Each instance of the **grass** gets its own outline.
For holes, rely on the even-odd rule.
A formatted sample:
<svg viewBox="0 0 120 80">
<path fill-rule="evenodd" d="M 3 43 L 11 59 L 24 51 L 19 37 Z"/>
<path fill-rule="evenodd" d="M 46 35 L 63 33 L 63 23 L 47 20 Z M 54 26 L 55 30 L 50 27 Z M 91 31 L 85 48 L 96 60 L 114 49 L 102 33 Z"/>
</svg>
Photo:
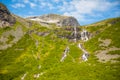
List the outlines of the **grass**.
<svg viewBox="0 0 120 80">
<path fill-rule="evenodd" d="M 116 24 L 106 28 L 105 30 L 88 41 L 89 42 L 84 43 L 84 46 L 90 53 L 89 61 L 85 62 L 81 60 L 81 55 L 84 53 L 77 47 L 77 43 L 69 42 L 69 40 L 64 38 L 64 39 L 58 37 L 58 33 L 61 35 L 65 35 L 71 33 L 64 30 L 57 28 L 59 29 L 49 29 L 45 27 L 39 26 L 39 25 L 35 23 L 34 25 L 27 30 L 35 30 L 35 32 L 33 32 L 30 34 L 26 34 L 16 43 L 11 47 L 5 50 L 1 50 L 0 53 L 0 58 L 1 56 L 0 63 L 0 79 L 3 80 L 20 80 L 22 76 L 26 73 L 27 73 L 25 80 L 35 80 L 35 78 L 33 76 L 36 74 L 43 72 L 46 72 L 37 79 L 36 80 L 69 80 L 119 80 L 120 72 L 119 74 L 120 68 L 120 62 L 111 64 L 110 62 L 105 63 L 101 63 L 97 61 L 98 59 L 94 56 L 94 52 L 97 50 L 101 49 L 101 47 L 99 47 L 99 43 L 100 43 L 98 40 L 99 37 L 103 39 L 108 38 L 112 40 L 110 47 L 113 46 L 119 47 L 119 32 L 118 32 L 120 29 L 118 26 L 120 25 L 119 23 L 116 23 Z M 70 50 L 69 54 L 68 55 L 65 59 L 64 62 L 60 62 L 60 60 L 64 51 L 67 46 L 69 46 Z M 49 35 L 44 36 L 40 36 L 36 34 L 38 32 L 49 32 Z M 113 54 L 117 52 L 120 53 L 119 52 L 119 51 L 117 51 L 115 52 L 109 52 Z M 42 68 L 38 69 L 38 67 L 40 64 Z M 36 46 L 36 44 L 37 40 L 38 42 Z M 109 31 L 112 30 L 113 32 Z M 11 37 L 10 40 L 12 39 Z"/>
<path fill-rule="evenodd" d="M 24 61 L 19 63 L 20 62 L 16 63 L 16 59 L 22 55 L 26 52 L 26 47 L 30 46 L 30 44 L 32 44 L 31 40 L 26 39 L 30 37 L 26 35 L 17 43 L 19 44 L 16 44 L 12 47 L 7 49 L 7 50 L 0 51 L 1 53 L 0 52 L 0 57 L 2 57 L 2 59 L 0 59 L 0 64 L 1 68 L 0 66 L 0 71 L 1 75 L 0 73 L 0 79 L 4 80 L 8 80 L 12 78 L 13 76 L 17 76 L 21 73 L 23 72 L 24 68 L 25 67 L 22 67 L 24 64 L 23 65 Z M 21 48 L 25 50 L 17 50 L 19 51 L 15 50 L 18 49 Z M 26 42 L 26 44 L 23 43 Z M 4 72 L 5 71 L 7 72 Z M 6 76 L 3 76 L 4 75 Z"/>
<path fill-rule="evenodd" d="M 5 43 L 9 44 L 12 40 L 13 42 L 13 40 L 15 37 L 11 35 L 8 37 L 8 41 Z"/>
<path fill-rule="evenodd" d="M 116 54 L 120 55 L 120 50 L 114 50 L 116 51 L 111 51 L 108 53 L 106 54 L 112 54 L 112 55 Z"/>
<path fill-rule="evenodd" d="M 13 29 L 9 27 L 4 27 L 6 28 L 0 28 L 0 38 L 2 34 L 2 33 L 6 31 Z"/>
<path fill-rule="evenodd" d="M 104 39 L 111 39 L 111 43 L 109 47 L 110 47 L 114 46 L 119 48 L 120 46 L 119 40 L 120 42 L 120 37 L 118 37 L 120 34 L 119 29 L 120 31 L 120 26 L 119 28 L 120 23 L 118 21 L 117 23 L 113 25 L 108 27 L 105 29 L 100 33 L 94 37 L 84 44 L 84 45 L 88 50 L 89 51 L 92 53 L 94 53 L 96 50 L 100 50 L 101 49 L 100 45 L 99 47 L 100 41 L 98 41 L 99 38 Z M 91 26 L 91 28 L 92 28 L 92 27 Z"/>
</svg>

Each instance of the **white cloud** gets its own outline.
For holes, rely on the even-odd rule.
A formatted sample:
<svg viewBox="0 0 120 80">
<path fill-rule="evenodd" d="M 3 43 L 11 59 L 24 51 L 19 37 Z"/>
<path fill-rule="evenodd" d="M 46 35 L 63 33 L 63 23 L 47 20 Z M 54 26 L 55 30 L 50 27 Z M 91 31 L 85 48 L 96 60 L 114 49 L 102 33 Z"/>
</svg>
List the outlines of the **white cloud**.
<svg viewBox="0 0 120 80">
<path fill-rule="evenodd" d="M 54 7 L 52 3 L 48 2 L 41 1 L 40 4 L 40 8 L 47 8 L 51 10 L 55 8 Z"/>
<path fill-rule="evenodd" d="M 19 3 L 17 3 L 13 5 L 10 5 L 14 8 L 24 8 L 25 6 L 26 5 Z"/>
<path fill-rule="evenodd" d="M 33 8 L 37 6 L 35 3 L 29 2 L 31 3 L 29 3 L 31 8 Z"/>
<path fill-rule="evenodd" d="M 29 4 L 31 8 L 33 8 L 37 6 L 37 4 L 34 4 L 36 3 L 29 1 L 31 0 L 23 0 L 23 3 L 28 4 Z"/>
<path fill-rule="evenodd" d="M 63 2 L 63 5 L 59 8 L 62 8 L 59 10 L 64 11 L 76 11 L 80 13 L 90 13 L 94 11 L 104 11 L 110 9 L 111 7 L 117 5 L 115 4 L 119 4 L 117 2 L 113 2 L 113 3 L 103 0 L 73 0 L 70 2 Z"/>
<path fill-rule="evenodd" d="M 114 6 L 119 5 L 119 1 L 118 3 L 117 1 L 111 2 L 107 0 L 72 0 L 68 2 L 67 1 L 63 1 L 63 5 L 62 5 L 58 7 L 61 13 L 62 11 L 64 15 L 74 16 L 75 17 L 81 21 L 86 20 L 86 15 L 93 16 L 91 17 L 96 17 L 96 15 L 99 15 L 99 17 L 103 15 L 100 15 L 102 11 L 103 12 L 110 10 L 110 9 L 116 7 Z M 97 14 L 95 13 L 98 12 Z"/>
</svg>

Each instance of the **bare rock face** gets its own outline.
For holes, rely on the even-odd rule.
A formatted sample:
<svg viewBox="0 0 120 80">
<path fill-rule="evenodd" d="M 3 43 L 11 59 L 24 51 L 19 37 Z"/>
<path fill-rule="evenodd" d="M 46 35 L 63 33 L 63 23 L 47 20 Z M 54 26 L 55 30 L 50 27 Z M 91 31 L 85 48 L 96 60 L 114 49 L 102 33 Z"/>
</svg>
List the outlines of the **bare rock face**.
<svg viewBox="0 0 120 80">
<path fill-rule="evenodd" d="M 63 19 L 59 21 L 57 25 L 64 26 L 71 26 L 76 27 L 80 26 L 77 20 L 73 17 L 70 17 Z"/>
<path fill-rule="evenodd" d="M 4 28 L 4 27 L 13 25 L 16 21 L 15 22 L 15 18 L 14 18 L 6 7 L 6 6 L 1 3 L 0 4 L 0 28 Z"/>
<path fill-rule="evenodd" d="M 40 22 L 41 25 L 45 25 L 46 24 L 47 25 L 52 24 L 56 24 L 56 26 L 62 27 L 67 26 L 71 27 L 69 26 L 73 27 L 77 27 L 80 26 L 77 20 L 73 17 L 69 16 L 65 16 L 54 14 L 48 14 L 46 15 L 40 16 L 30 17 L 26 18 L 28 19 Z"/>
</svg>

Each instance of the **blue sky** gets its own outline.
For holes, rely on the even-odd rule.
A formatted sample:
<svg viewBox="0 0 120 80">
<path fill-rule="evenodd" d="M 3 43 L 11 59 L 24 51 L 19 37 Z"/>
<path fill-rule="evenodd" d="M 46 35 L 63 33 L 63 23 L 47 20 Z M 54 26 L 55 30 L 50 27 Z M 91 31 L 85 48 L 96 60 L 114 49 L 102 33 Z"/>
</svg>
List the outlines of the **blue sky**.
<svg viewBox="0 0 120 80">
<path fill-rule="evenodd" d="M 40 15 L 52 13 L 56 14 L 72 16 L 76 18 L 79 21 L 80 25 L 84 25 L 92 23 L 109 18 L 118 17 L 120 17 L 120 0 L 0 0 L 0 2 L 4 3 L 8 8 L 11 12 L 22 17 L 34 16 L 38 16 Z"/>
</svg>

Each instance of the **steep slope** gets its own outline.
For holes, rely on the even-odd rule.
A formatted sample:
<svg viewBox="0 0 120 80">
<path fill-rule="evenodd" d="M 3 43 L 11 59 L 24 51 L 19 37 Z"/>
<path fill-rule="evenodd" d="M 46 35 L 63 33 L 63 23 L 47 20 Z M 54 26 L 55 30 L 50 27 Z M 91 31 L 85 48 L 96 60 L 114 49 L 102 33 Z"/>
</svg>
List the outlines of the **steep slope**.
<svg viewBox="0 0 120 80">
<path fill-rule="evenodd" d="M 12 16 L 8 9 L 7 10 L 6 6 L 1 3 L 0 4 L 0 28 L 12 25 L 15 23 L 15 18 L 13 17 Z"/>
<path fill-rule="evenodd" d="M 30 23 L 23 19 L 18 17 L 19 16 L 13 15 L 10 16 L 12 17 L 17 20 L 16 21 L 14 24 L 7 26 L 9 25 L 5 25 L 0 28 L 0 50 L 2 50 L 7 49 L 7 48 L 12 46 L 14 44 L 18 42 L 26 33 L 29 29 L 28 28 L 30 27 Z"/>
<path fill-rule="evenodd" d="M 45 24 L 48 25 L 52 24 L 56 24 L 56 26 L 61 26 L 59 27 L 67 26 L 76 27 L 80 26 L 78 22 L 74 17 L 66 16 L 59 15 L 55 14 L 49 14 L 41 16 L 30 17 L 26 18 L 31 20 L 38 21 L 41 25 L 45 26 Z"/>
<path fill-rule="evenodd" d="M 90 36 L 94 36 L 98 34 L 103 31 L 110 26 L 111 26 L 117 23 L 118 22 L 120 22 L 120 18 L 119 17 L 117 18 L 113 18 L 105 20 L 95 23 L 88 25 L 85 26 L 85 27 L 87 30 L 88 31 L 93 34 Z"/>
<path fill-rule="evenodd" d="M 96 54 L 96 55 L 100 60 L 100 61 L 104 62 L 109 61 L 115 57 L 118 58 L 116 57 L 120 57 L 120 55 L 116 55 L 120 53 L 120 46 L 119 42 L 120 40 L 120 36 L 119 38 L 120 32 L 119 33 L 120 29 L 120 26 L 119 28 L 120 22 L 120 18 L 112 18 L 114 19 L 109 19 L 98 23 L 92 24 L 92 27 L 91 25 L 88 27 L 87 28 L 91 33 L 93 36 L 93 38 L 87 42 L 86 41 L 85 46 L 91 53 Z M 114 55 L 109 55 L 111 54 L 113 53 Z M 106 54 L 110 54 L 108 55 Z M 112 61 L 114 60 L 111 60 Z"/>
<path fill-rule="evenodd" d="M 59 28 L 55 28 L 51 29 L 44 27 L 35 22 L 26 20 L 15 15 L 10 15 L 16 19 L 16 23 L 7 27 L 4 24 L 3 28 L 0 28 L 0 58 L 1 56 L 0 63 L 0 79 L 3 80 L 18 79 L 16 80 L 23 79 L 32 80 L 37 77 L 34 76 L 38 74 L 42 74 L 50 71 L 53 66 L 54 69 L 55 65 L 58 65 L 57 62 L 59 62 L 63 51 L 66 46 L 69 45 L 67 39 L 63 39 L 59 38 L 57 34 L 54 33 L 58 32 Z M 40 68 L 41 65 L 43 69 L 41 70 L 39 70 Z M 67 30 L 63 29 L 63 32 Z M 2 15 L 3 17 L 5 16 L 3 15 Z M 80 51 L 79 48 L 78 51 Z M 59 33 L 61 34 L 60 31 Z M 25 76 L 26 74 L 26 78 Z M 71 58 L 70 59 L 71 61 Z M 54 63 L 55 61 L 55 64 Z"/>
<path fill-rule="evenodd" d="M 101 49 L 104 46 L 104 48 L 108 48 L 110 49 L 113 45 L 118 48 L 119 48 L 119 37 L 116 36 L 119 36 L 119 22 L 115 23 L 114 25 L 108 26 L 102 31 L 98 34 L 94 35 L 91 39 L 86 42 L 82 41 L 83 40 L 76 41 L 76 43 L 69 40 L 71 39 L 67 38 L 64 38 L 67 36 L 68 38 L 70 34 L 74 32 L 74 28 L 69 27 L 61 28 L 56 27 L 56 26 L 52 28 L 48 28 L 40 25 L 36 22 L 27 20 L 14 15 L 13 15 L 16 20 L 16 23 L 12 26 L 5 28 L 0 28 L 0 38 L 5 36 L 6 33 L 8 33 L 13 36 L 13 33 L 17 35 L 14 37 L 8 37 L 10 38 L 8 42 L 5 42 L 5 44 L 12 43 L 12 46 L 9 47 L 5 49 L 0 50 L 0 80 L 57 80 L 107 80 L 119 80 L 120 72 L 119 74 L 120 68 L 120 64 L 119 62 L 111 63 L 110 62 L 104 63 L 98 62 L 98 60 L 95 56 L 94 52 L 98 50 L 98 45 Z M 90 57 L 88 59 L 88 61 L 84 62 L 81 57 L 83 53 L 82 52 L 78 46 L 79 42 L 84 43 L 84 49 L 85 47 L 84 52 L 86 48 L 90 53 Z M 106 38 L 109 39 L 113 40 L 113 43 L 108 43 L 110 42 L 108 39 L 106 45 L 101 45 L 101 48 L 99 45 L 98 39 L 100 36 L 100 41 L 106 40 Z M 16 36 L 20 38 L 14 43 L 11 42 L 12 40 L 13 42 Z M 61 60 L 64 55 L 66 50 L 67 50 L 64 60 L 62 62 Z M 76 28 L 77 32 L 81 31 L 80 28 Z M 120 51 L 115 51 L 117 52 L 111 52 L 109 53 L 113 54 Z M 0 45 L 2 44 L 3 46 L 3 42 L 1 42 Z M 88 29 L 92 28 L 94 27 L 88 27 L 90 28 Z M 84 28 L 84 29 L 88 30 L 85 28 Z"/>
</svg>

